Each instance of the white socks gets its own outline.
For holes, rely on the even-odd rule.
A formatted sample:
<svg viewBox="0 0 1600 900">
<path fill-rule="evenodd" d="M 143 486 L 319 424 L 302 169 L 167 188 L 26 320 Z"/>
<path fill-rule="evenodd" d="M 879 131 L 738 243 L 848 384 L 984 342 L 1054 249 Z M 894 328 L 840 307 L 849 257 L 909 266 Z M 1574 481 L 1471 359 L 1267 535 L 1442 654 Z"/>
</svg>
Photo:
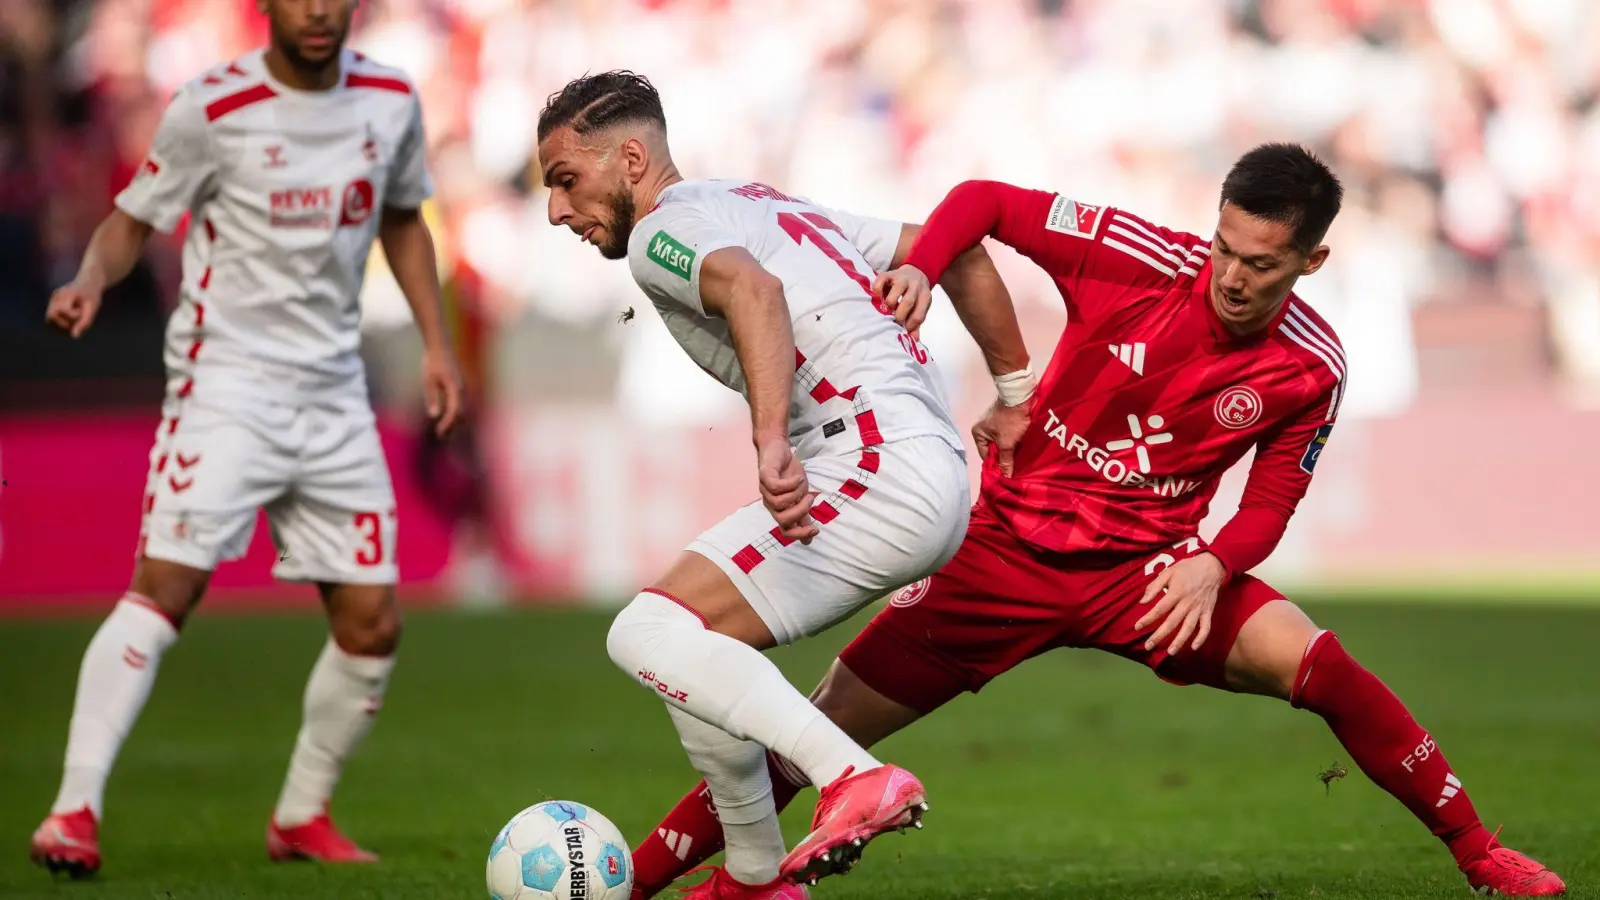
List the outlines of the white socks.
<svg viewBox="0 0 1600 900">
<path fill-rule="evenodd" d="M 88 806 L 98 820 L 101 816 L 105 782 L 123 742 L 148 699 L 162 656 L 179 635 L 169 620 L 138 595 L 130 592 L 115 606 L 87 647 L 80 670 L 67 745 L 63 780 L 52 813 L 69 813 Z"/>
<path fill-rule="evenodd" d="M 738 739 L 755 742 L 795 762 L 817 786 L 828 785 L 851 767 L 858 773 L 881 764 L 846 735 L 807 700 L 761 652 L 733 638 L 710 631 L 696 614 L 661 594 L 642 592 L 616 617 L 606 643 L 613 662 L 659 694 L 671 707 L 680 709 Z"/>
<path fill-rule="evenodd" d="M 370 730 L 385 692 L 396 658 L 357 656 L 342 651 L 330 637 L 313 669 L 304 695 L 304 720 L 291 757 L 288 773 L 274 816 L 274 822 L 281 827 L 299 826 L 322 814 L 342 771 L 344 762 Z"/>
<path fill-rule="evenodd" d="M 118 603 L 91 640 L 81 666 L 67 744 L 64 775 L 52 813 L 69 813 L 87 806 L 101 819 L 105 784 L 120 747 L 149 697 L 162 656 L 179 635 L 168 619 L 137 594 L 129 593 Z M 289 773 L 274 818 L 280 826 L 300 825 L 321 813 L 339 777 L 343 762 L 370 729 L 394 664 L 394 658 L 358 657 L 339 650 L 330 638 L 313 670 L 305 692 L 305 718 L 290 764 Z"/>
<path fill-rule="evenodd" d="M 725 838 L 725 869 L 738 881 L 747 885 L 763 885 L 776 880 L 786 849 L 773 799 L 771 782 L 767 774 L 766 751 L 755 742 L 741 741 L 669 704 L 668 710 L 692 763 L 706 780 Z"/>
</svg>

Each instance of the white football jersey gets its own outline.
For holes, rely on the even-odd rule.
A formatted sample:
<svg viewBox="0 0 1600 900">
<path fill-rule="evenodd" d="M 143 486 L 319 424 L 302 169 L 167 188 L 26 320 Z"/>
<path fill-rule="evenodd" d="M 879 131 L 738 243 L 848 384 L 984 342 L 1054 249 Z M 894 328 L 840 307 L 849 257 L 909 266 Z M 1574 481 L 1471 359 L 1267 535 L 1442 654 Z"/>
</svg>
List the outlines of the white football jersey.
<svg viewBox="0 0 1600 900">
<path fill-rule="evenodd" d="M 675 183 L 663 191 L 655 208 L 638 223 L 629 240 L 628 256 L 632 274 L 688 356 L 715 378 L 743 394 L 747 389 L 725 319 L 705 313 L 700 294 L 700 271 L 706 257 L 722 248 L 743 247 L 782 284 L 793 325 L 797 371 L 789 418 L 790 438 L 802 459 L 843 454 L 880 443 L 933 434 L 962 449 L 935 364 L 924 347 L 901 327 L 869 290 L 876 272 L 890 267 L 902 228 L 898 222 L 860 217 L 793 198 L 763 184 L 728 180 L 698 180 Z"/>
<path fill-rule="evenodd" d="M 188 391 L 293 397 L 304 392 L 360 386 L 365 378 L 359 355 L 359 292 L 383 207 L 416 208 L 431 194 L 419 101 L 412 86 L 398 70 L 377 64 L 348 49 L 342 55 L 340 84 L 330 91 L 301 91 L 284 86 L 270 75 L 260 50 L 190 81 L 171 99 L 140 172 L 115 200 L 121 211 L 168 234 L 187 212 L 191 218 L 183 251 L 181 301 L 168 323 L 165 359 L 172 377 L 190 379 Z"/>
</svg>

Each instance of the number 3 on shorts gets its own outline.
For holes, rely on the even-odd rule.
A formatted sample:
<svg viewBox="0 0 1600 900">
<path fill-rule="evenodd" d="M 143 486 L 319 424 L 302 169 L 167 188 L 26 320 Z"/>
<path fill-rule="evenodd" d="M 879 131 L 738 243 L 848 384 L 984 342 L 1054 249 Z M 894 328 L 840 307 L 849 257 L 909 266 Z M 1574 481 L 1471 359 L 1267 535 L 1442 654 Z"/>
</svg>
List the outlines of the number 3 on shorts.
<svg viewBox="0 0 1600 900">
<path fill-rule="evenodd" d="M 384 550 L 382 540 L 382 520 L 378 512 L 357 512 L 352 523 L 365 542 L 355 551 L 355 561 L 362 566 L 376 566 L 384 563 Z"/>
</svg>

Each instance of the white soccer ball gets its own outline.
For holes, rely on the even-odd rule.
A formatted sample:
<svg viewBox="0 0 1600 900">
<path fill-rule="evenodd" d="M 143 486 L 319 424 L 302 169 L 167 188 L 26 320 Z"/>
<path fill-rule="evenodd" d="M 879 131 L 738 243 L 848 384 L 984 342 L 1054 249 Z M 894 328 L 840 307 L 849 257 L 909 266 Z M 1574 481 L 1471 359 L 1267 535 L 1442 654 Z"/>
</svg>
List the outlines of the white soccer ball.
<svg viewBox="0 0 1600 900">
<path fill-rule="evenodd" d="M 488 853 L 486 879 L 492 900 L 629 900 L 632 889 L 631 851 L 616 826 L 597 811 L 570 801 L 549 801 L 526 808 L 511 819 L 497 835 Z"/>
</svg>

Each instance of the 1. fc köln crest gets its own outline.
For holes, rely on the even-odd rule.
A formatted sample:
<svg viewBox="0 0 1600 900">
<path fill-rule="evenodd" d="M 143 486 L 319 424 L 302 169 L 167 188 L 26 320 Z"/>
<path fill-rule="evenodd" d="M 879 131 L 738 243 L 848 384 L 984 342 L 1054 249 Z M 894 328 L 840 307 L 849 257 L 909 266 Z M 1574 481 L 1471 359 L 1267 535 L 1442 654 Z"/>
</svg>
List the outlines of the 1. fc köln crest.
<svg viewBox="0 0 1600 900">
<path fill-rule="evenodd" d="M 375 192 L 372 183 L 365 179 L 358 179 L 347 186 L 343 192 L 340 222 L 340 226 L 358 226 L 366 222 L 372 214 L 375 201 Z"/>
</svg>

